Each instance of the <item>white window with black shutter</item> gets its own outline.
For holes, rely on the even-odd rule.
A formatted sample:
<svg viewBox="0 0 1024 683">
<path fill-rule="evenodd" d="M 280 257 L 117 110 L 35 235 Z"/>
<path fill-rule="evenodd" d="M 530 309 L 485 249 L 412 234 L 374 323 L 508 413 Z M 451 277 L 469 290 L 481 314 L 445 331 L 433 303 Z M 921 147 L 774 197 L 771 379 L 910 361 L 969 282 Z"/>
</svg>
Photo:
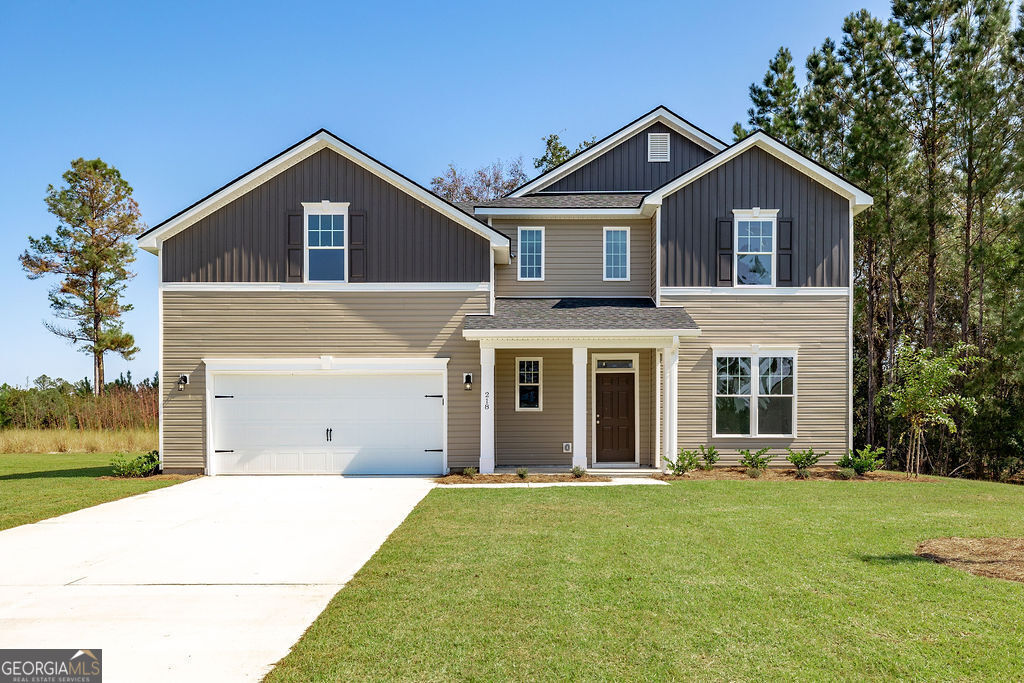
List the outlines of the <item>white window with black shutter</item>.
<svg viewBox="0 0 1024 683">
<path fill-rule="evenodd" d="M 733 285 L 737 287 L 775 287 L 777 274 L 776 261 L 777 238 L 776 229 L 777 209 L 766 210 L 757 207 L 747 210 L 733 209 L 735 230 L 734 237 L 734 252 Z"/>
<path fill-rule="evenodd" d="M 331 202 L 326 200 L 319 202 L 306 202 L 302 203 L 304 215 L 304 236 L 305 242 L 304 275 L 306 282 L 348 282 L 348 214 L 349 202 Z"/>
</svg>

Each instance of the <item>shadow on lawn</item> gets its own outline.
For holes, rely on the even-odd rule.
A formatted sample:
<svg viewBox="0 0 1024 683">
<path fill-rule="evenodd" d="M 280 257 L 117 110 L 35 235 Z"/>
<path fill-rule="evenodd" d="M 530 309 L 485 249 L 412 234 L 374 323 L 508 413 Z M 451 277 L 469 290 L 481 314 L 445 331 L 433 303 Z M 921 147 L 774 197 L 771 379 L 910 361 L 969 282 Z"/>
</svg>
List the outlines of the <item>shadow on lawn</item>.
<svg viewBox="0 0 1024 683">
<path fill-rule="evenodd" d="M 931 561 L 912 553 L 895 553 L 886 555 L 860 555 L 854 556 L 862 561 L 870 564 L 885 565 L 891 566 L 901 564 L 918 563 Z"/>
<path fill-rule="evenodd" d="M 100 466 L 98 467 L 90 467 L 66 469 L 59 469 L 30 472 L 22 472 L 4 475 L 0 475 L 0 481 L 35 479 L 64 478 L 94 478 L 108 475 L 112 472 L 110 466 Z"/>
</svg>

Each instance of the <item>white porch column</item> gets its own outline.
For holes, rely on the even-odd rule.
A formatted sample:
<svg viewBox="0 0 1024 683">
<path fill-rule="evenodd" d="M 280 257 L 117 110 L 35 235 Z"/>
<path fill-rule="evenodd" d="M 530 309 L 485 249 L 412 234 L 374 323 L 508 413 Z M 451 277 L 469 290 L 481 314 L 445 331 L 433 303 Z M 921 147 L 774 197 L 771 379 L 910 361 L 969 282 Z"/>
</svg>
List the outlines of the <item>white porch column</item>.
<svg viewBox="0 0 1024 683">
<path fill-rule="evenodd" d="M 495 462 L 494 394 L 495 348 L 481 346 L 480 351 L 481 374 L 480 379 L 481 411 L 480 416 L 480 458 L 479 469 L 480 473 L 489 474 L 494 472 Z"/>
<path fill-rule="evenodd" d="M 678 364 L 679 355 L 678 342 L 671 347 L 663 349 L 662 364 L 663 386 L 662 425 L 662 461 L 666 458 L 676 459 L 678 448 Z"/>
<path fill-rule="evenodd" d="M 572 420 L 573 450 L 572 463 L 574 467 L 587 468 L 587 407 L 586 403 L 587 389 L 587 361 L 588 349 L 573 347 L 572 352 L 573 374 L 573 386 L 572 395 L 573 415 Z"/>
</svg>

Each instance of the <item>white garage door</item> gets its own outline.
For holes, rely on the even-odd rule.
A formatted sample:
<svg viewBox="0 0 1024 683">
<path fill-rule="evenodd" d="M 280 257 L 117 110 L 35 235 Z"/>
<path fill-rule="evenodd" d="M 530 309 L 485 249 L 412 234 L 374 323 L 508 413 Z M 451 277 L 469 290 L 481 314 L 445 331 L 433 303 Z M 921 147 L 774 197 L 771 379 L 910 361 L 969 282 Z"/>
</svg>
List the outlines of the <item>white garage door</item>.
<svg viewBox="0 0 1024 683">
<path fill-rule="evenodd" d="M 441 474 L 444 466 L 444 438 L 443 373 L 435 372 L 386 374 L 213 374 L 212 408 L 213 474 L 313 474 Z"/>
</svg>

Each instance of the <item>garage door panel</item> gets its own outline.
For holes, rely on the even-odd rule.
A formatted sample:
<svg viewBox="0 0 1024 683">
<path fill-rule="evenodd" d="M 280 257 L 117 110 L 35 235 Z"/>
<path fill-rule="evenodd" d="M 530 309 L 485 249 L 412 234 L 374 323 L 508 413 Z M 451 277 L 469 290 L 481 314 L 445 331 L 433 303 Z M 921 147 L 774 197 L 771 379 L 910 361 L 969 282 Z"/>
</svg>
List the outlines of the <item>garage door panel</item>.
<svg viewBox="0 0 1024 683">
<path fill-rule="evenodd" d="M 435 371 L 422 373 L 315 375 L 291 374 L 215 374 L 213 381 L 214 394 L 231 398 L 213 398 L 213 449 L 230 452 L 215 453 L 215 473 L 262 473 L 435 474 L 443 471 L 443 425 L 445 409 L 439 395 L 443 393 L 443 374 Z M 332 429 L 329 442 L 326 429 Z"/>
</svg>

